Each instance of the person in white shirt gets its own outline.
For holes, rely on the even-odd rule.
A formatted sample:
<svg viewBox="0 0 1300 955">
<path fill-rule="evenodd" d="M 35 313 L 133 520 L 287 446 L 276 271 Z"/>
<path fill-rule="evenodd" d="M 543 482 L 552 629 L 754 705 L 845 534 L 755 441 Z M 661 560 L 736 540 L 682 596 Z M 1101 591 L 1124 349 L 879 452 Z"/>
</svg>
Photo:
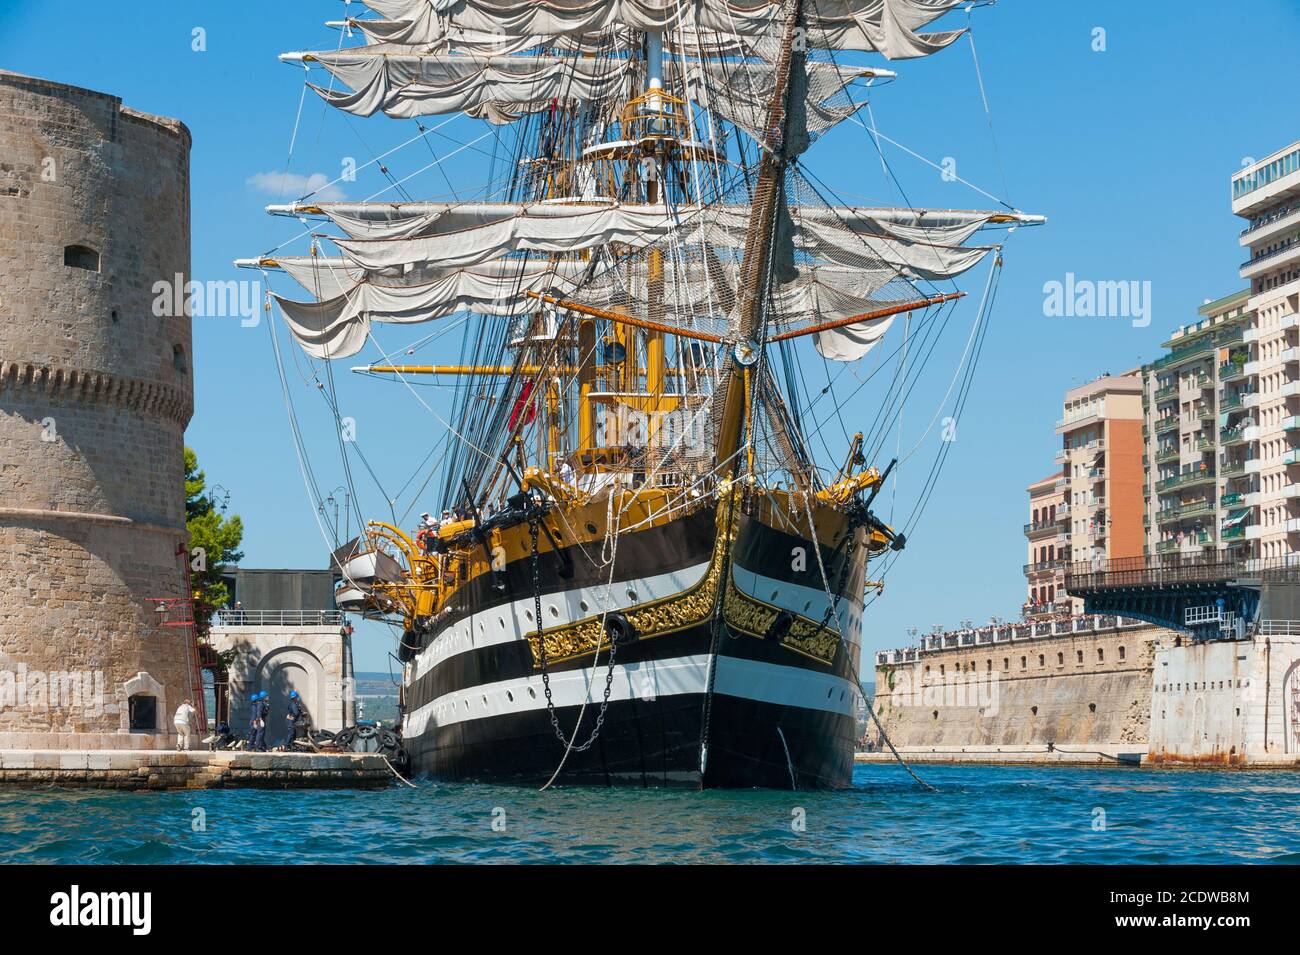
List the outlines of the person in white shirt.
<svg viewBox="0 0 1300 955">
<path fill-rule="evenodd" d="M 186 751 L 190 749 L 192 737 L 192 725 L 196 711 L 189 700 L 185 699 L 174 714 L 174 723 L 177 735 L 177 750 Z"/>
</svg>

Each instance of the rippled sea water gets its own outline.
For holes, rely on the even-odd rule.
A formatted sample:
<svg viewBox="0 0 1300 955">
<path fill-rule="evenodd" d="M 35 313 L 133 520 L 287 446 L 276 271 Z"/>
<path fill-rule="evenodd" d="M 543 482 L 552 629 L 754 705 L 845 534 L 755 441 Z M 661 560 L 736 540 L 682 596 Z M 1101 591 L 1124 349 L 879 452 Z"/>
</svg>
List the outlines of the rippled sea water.
<svg viewBox="0 0 1300 955">
<path fill-rule="evenodd" d="M 898 766 L 857 766 L 852 790 L 828 793 L 559 789 L 544 793 L 522 788 L 421 782 L 415 790 L 397 784 L 382 792 L 291 792 L 223 791 L 123 794 L 82 791 L 0 791 L 0 863 L 415 863 L 464 862 L 681 863 L 1217 863 L 1300 862 L 1300 775 L 1284 772 L 1169 771 L 1108 768 L 918 767 L 937 792 L 922 791 Z M 207 828 L 194 831 L 201 816 Z"/>
</svg>

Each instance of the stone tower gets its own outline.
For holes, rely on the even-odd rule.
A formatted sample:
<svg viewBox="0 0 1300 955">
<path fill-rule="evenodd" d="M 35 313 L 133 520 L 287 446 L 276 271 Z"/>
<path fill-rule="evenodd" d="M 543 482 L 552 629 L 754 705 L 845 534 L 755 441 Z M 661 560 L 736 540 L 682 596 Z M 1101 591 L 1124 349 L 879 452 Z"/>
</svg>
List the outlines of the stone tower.
<svg viewBox="0 0 1300 955">
<path fill-rule="evenodd" d="M 189 280 L 189 132 L 181 122 L 132 111 L 114 96 L 0 71 L 0 748 L 156 748 L 168 745 L 174 708 L 194 691 L 188 628 L 165 626 L 155 598 L 182 596 L 184 547 L 183 432 L 193 408 L 190 320 L 180 308 L 158 308 L 156 284 Z"/>
</svg>

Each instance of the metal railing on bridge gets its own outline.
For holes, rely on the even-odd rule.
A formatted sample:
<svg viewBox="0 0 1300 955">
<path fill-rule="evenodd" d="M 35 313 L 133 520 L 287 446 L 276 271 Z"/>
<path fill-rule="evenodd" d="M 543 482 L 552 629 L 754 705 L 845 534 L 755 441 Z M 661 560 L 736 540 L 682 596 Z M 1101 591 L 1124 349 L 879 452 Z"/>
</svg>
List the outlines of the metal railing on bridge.
<svg viewBox="0 0 1300 955">
<path fill-rule="evenodd" d="M 217 611 L 217 624 L 223 626 L 338 626 L 344 622 L 344 613 L 339 610 L 264 610 L 222 609 Z"/>
<path fill-rule="evenodd" d="M 1184 584 L 1225 582 L 1236 580 L 1300 580 L 1300 555 L 1266 559 L 1254 558 L 1234 558 L 1218 553 L 1204 554 L 1159 554 L 1140 557 L 1074 562 L 1066 567 L 1065 586 L 1069 593 L 1093 591 L 1114 588 L 1158 588 Z"/>
</svg>

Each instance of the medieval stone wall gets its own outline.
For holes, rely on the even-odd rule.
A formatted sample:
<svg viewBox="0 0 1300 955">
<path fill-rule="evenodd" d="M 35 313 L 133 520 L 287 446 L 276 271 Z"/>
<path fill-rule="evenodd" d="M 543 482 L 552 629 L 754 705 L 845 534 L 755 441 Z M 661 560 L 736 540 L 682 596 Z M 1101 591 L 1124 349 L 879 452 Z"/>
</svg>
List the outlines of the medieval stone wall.
<svg viewBox="0 0 1300 955">
<path fill-rule="evenodd" d="M 1011 753 L 1026 747 L 1146 744 L 1151 720 L 1153 658 L 1158 641 L 1169 632 L 1153 627 L 1139 627 L 1023 639 L 921 653 L 915 661 L 877 665 L 874 706 L 892 742 L 900 748 L 931 747 L 1000 747 Z"/>
<path fill-rule="evenodd" d="M 183 433 L 194 406 L 190 322 L 179 303 L 189 272 L 189 133 L 181 122 L 134 112 L 112 96 L 0 71 L 0 748 L 154 748 L 170 744 L 172 710 L 194 691 L 186 628 L 166 627 L 151 598 L 182 595 L 184 546 Z M 155 722 L 152 731 L 130 728 L 128 699 L 154 697 Z M 167 307 L 159 310 L 157 282 L 168 282 Z"/>
</svg>

